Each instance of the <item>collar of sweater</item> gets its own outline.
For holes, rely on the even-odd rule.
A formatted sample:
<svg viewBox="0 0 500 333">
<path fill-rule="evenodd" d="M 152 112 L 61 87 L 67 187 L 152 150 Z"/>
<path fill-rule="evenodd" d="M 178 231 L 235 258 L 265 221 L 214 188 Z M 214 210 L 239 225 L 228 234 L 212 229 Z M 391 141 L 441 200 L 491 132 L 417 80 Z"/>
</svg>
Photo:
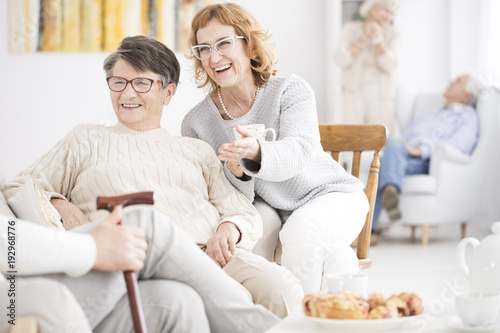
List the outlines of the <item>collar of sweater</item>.
<svg viewBox="0 0 500 333">
<path fill-rule="evenodd" d="M 171 137 L 167 130 L 163 128 L 159 128 L 148 130 L 142 130 L 140 131 L 132 129 L 119 122 L 113 127 L 113 131 L 121 135 L 132 136 L 139 138 L 150 139 L 161 139 L 167 137 Z"/>
</svg>

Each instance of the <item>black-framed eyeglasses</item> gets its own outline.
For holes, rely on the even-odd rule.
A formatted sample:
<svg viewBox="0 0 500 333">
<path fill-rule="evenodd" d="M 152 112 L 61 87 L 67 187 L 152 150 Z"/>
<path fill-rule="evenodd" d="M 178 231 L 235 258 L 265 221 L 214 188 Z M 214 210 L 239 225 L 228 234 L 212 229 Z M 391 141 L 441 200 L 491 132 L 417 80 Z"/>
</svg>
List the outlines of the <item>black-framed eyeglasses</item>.
<svg viewBox="0 0 500 333">
<path fill-rule="evenodd" d="M 147 78 L 140 77 L 132 79 L 133 80 L 128 80 L 122 77 L 116 76 L 111 76 L 106 79 L 108 86 L 111 91 L 118 92 L 124 91 L 130 82 L 132 87 L 137 93 L 145 93 L 151 90 L 153 83 L 163 83 L 163 80 L 155 80 Z"/>
<path fill-rule="evenodd" d="M 191 47 L 194 55 L 200 60 L 206 60 L 210 58 L 212 48 L 216 50 L 220 55 L 226 55 L 232 53 L 234 50 L 235 39 L 245 39 L 245 37 L 239 36 L 234 36 L 232 37 L 224 38 L 216 43 L 212 46 L 206 45 L 198 45 Z"/>
</svg>

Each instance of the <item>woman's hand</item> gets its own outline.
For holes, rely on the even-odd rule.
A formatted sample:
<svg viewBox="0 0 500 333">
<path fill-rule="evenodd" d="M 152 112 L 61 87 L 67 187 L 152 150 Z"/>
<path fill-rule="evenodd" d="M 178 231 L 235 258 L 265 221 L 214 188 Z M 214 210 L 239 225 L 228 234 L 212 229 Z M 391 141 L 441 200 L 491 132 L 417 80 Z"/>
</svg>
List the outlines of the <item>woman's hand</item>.
<svg viewBox="0 0 500 333">
<path fill-rule="evenodd" d="M 138 271 L 143 268 L 148 246 L 145 240 L 145 234 L 143 230 L 135 227 L 120 225 L 122 218 L 122 210 L 120 206 L 116 206 L 112 213 L 90 233 L 94 239 L 96 244 L 97 252 L 96 260 L 92 268 L 103 271 Z"/>
<path fill-rule="evenodd" d="M 66 230 L 69 230 L 79 226 L 90 222 L 80 209 L 73 204 L 66 200 L 57 198 L 53 198 L 49 201 L 60 214 L 63 225 Z"/>
<path fill-rule="evenodd" d="M 235 253 L 236 248 L 236 244 L 240 237 L 240 231 L 234 223 L 229 222 L 225 222 L 220 224 L 214 236 L 210 238 L 207 242 L 207 248 L 206 252 L 220 267 L 224 267 L 230 259 Z"/>
<path fill-rule="evenodd" d="M 218 158 L 223 161 L 231 161 L 239 165 L 239 160 L 243 158 L 249 159 L 254 161 L 260 164 L 261 155 L 260 146 L 258 142 L 252 135 L 252 133 L 242 128 L 238 125 L 236 125 L 236 131 L 241 135 L 241 139 L 237 139 L 230 144 L 228 143 L 224 144 L 220 147 L 218 151 L 219 155 Z"/>
<path fill-rule="evenodd" d="M 227 164 L 228 168 L 233 175 L 238 178 L 242 178 L 244 174 L 240 164 L 239 160 L 235 161 L 228 161 Z"/>
</svg>

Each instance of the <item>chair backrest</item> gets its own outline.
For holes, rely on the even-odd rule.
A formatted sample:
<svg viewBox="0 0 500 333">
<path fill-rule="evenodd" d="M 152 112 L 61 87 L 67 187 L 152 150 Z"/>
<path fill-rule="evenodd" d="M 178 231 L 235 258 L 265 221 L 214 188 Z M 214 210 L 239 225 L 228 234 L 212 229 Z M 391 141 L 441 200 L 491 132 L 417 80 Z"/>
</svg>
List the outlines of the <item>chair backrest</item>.
<svg viewBox="0 0 500 333">
<path fill-rule="evenodd" d="M 352 125 L 330 124 L 320 124 L 319 128 L 322 146 L 324 150 L 330 152 L 333 157 L 338 163 L 340 152 L 352 152 L 353 156 L 351 174 L 359 179 L 360 174 L 361 154 L 368 151 L 374 152 L 366 185 L 365 191 L 369 204 L 369 208 L 363 229 L 358 236 L 357 251 L 357 255 L 360 264 L 360 268 L 367 268 L 371 266 L 371 261 L 368 257 L 371 235 L 372 223 L 378 184 L 380 163 L 379 161 L 380 153 L 386 145 L 388 133 L 386 127 L 382 125 Z"/>
</svg>

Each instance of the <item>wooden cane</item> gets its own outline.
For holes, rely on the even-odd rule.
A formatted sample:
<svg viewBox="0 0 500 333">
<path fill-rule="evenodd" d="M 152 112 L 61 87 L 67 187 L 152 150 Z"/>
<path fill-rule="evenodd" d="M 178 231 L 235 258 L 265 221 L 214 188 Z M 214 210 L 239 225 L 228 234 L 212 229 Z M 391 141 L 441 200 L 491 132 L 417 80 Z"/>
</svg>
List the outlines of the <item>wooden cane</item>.
<svg viewBox="0 0 500 333">
<path fill-rule="evenodd" d="M 135 333 L 147 333 L 147 329 L 141 302 L 136 275 L 133 271 L 123 271 L 126 284 L 130 306 L 134 327 Z M 125 195 L 109 197 L 97 197 L 97 209 L 105 209 L 111 212 L 115 206 L 119 205 L 123 207 L 136 204 L 154 204 L 154 192 L 139 192 Z"/>
</svg>

